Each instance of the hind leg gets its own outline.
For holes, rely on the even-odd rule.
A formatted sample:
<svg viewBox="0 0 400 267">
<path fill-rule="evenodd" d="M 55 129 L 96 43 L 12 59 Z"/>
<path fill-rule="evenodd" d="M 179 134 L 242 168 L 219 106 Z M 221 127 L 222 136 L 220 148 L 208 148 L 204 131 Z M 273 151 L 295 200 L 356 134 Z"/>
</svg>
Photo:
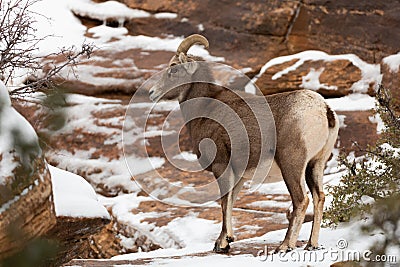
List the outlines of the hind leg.
<svg viewBox="0 0 400 267">
<path fill-rule="evenodd" d="M 325 166 L 331 152 L 325 152 L 323 156 L 314 160 L 310 161 L 308 165 L 306 171 L 306 179 L 307 185 L 311 192 L 313 199 L 313 209 L 314 211 L 312 229 L 311 234 L 308 242 L 305 248 L 306 249 L 310 250 L 318 248 L 318 243 L 320 227 L 322 220 L 324 203 L 325 199 L 325 195 L 323 191 L 323 174 Z"/>
<path fill-rule="evenodd" d="M 293 211 L 289 219 L 289 226 L 286 234 L 284 240 L 276 250 L 277 252 L 290 250 L 295 248 L 295 247 L 301 226 L 304 220 L 306 210 L 309 203 L 308 197 L 306 193 L 304 182 L 305 178 L 305 169 L 306 165 L 301 159 L 297 159 L 299 162 L 291 162 L 288 160 L 277 162 L 280 166 L 285 183 L 291 196 L 292 201 L 293 205 Z"/>
</svg>

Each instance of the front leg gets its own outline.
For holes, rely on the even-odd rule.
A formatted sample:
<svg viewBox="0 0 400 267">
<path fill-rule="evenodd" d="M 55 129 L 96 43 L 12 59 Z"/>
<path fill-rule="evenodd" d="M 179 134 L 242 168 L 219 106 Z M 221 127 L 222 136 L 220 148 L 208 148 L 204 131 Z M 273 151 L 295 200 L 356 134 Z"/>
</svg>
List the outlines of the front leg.
<svg viewBox="0 0 400 267">
<path fill-rule="evenodd" d="M 231 221 L 232 205 L 230 205 L 229 201 L 231 193 L 230 191 L 229 193 L 225 195 L 221 198 L 222 218 L 222 229 L 220 234 L 218 238 L 215 243 L 213 251 L 217 253 L 228 253 L 228 252 L 230 248 L 229 243 L 234 241 L 232 228 Z"/>
<path fill-rule="evenodd" d="M 213 251 L 219 253 L 227 253 L 230 248 L 229 243 L 234 241 L 232 225 L 232 211 L 234 202 L 236 198 L 237 194 L 241 187 L 243 183 L 240 181 L 235 185 L 236 180 L 232 169 L 229 167 L 225 170 L 221 176 L 218 176 L 219 173 L 218 166 L 214 166 L 213 170 L 215 176 L 220 178 L 217 179 L 221 194 L 222 195 L 221 199 L 222 217 L 222 229 L 220 234 L 215 243 Z M 217 171 L 214 170 L 217 169 Z"/>
</svg>

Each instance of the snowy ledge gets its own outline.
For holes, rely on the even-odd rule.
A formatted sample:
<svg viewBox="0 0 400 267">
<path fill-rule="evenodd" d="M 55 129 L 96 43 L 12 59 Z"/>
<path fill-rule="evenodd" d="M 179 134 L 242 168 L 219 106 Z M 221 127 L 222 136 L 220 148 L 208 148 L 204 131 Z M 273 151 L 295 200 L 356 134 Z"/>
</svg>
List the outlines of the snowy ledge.
<svg viewBox="0 0 400 267">
<path fill-rule="evenodd" d="M 58 217 L 91 218 L 95 218 L 110 219 L 110 216 L 106 208 L 98 202 L 96 194 L 94 190 L 87 181 L 80 176 L 60 169 L 52 166 L 48 165 L 51 175 L 53 189 L 54 205 L 57 218 Z"/>
</svg>

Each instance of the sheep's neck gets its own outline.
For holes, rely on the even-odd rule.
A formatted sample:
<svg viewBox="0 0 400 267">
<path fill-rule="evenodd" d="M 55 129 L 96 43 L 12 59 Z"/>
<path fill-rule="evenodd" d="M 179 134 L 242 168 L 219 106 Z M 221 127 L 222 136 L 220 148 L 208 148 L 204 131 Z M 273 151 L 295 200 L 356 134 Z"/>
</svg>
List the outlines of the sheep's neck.
<svg viewBox="0 0 400 267">
<path fill-rule="evenodd" d="M 186 94 L 181 101 L 182 102 L 202 97 L 209 98 L 215 98 L 222 90 L 219 86 L 211 84 L 204 83 L 200 83 L 196 82 L 197 83 L 192 83 L 192 85 L 187 90 Z"/>
<path fill-rule="evenodd" d="M 223 90 L 222 88 L 218 86 L 213 84 L 201 83 L 193 83 L 187 90 L 186 94 L 180 101 L 180 106 L 182 114 L 184 118 L 187 123 L 186 125 L 188 129 L 191 136 L 192 136 L 191 130 L 195 128 L 195 124 L 199 123 L 199 119 L 192 119 L 195 118 L 200 118 L 206 116 L 207 118 L 207 113 L 212 109 L 211 105 L 215 105 L 215 101 L 214 101 Z M 200 99 L 198 101 L 194 100 L 198 98 Z"/>
</svg>

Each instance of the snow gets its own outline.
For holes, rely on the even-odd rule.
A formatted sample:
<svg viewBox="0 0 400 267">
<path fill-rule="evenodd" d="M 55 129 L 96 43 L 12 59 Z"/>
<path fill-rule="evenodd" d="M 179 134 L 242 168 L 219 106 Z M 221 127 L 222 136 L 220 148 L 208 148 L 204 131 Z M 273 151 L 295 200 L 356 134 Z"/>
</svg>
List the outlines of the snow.
<svg viewBox="0 0 400 267">
<path fill-rule="evenodd" d="M 98 202 L 95 191 L 82 177 L 55 167 L 48 165 L 51 176 L 53 192 L 54 204 L 56 216 L 61 216 L 81 218 L 98 218 L 111 219 L 105 207 Z"/>
<path fill-rule="evenodd" d="M 355 255 L 351 252 L 359 252 L 361 256 L 363 251 L 367 250 L 377 241 L 382 239 L 383 235 L 381 234 L 376 234 L 364 235 L 361 231 L 362 226 L 368 224 L 363 221 L 358 221 L 347 224 L 341 224 L 337 229 L 326 228 L 322 228 L 320 234 L 320 242 L 324 249 L 310 252 L 302 249 L 296 249 L 285 257 L 280 259 L 278 255 L 271 261 L 272 257 L 266 259 L 265 264 L 270 263 L 275 264 L 272 266 L 280 266 L 280 264 L 285 266 L 289 263 L 293 264 L 291 256 L 294 256 L 294 259 L 307 259 L 301 263 L 305 265 L 309 264 L 312 266 L 327 266 L 331 263 L 352 259 L 348 256 Z M 286 229 L 266 233 L 264 236 L 259 237 L 249 240 L 254 241 L 262 241 L 270 243 L 278 243 L 285 237 Z M 307 240 L 311 231 L 312 222 L 309 222 L 302 225 L 299 237 L 299 240 Z M 304 257 L 308 253 L 316 254 L 310 259 L 320 259 L 320 261 L 307 261 L 308 257 Z M 333 256 L 328 253 L 326 253 L 331 251 L 333 252 L 337 251 L 337 254 Z M 289 262 L 282 262 L 285 260 L 289 260 Z M 238 241 L 242 243 L 247 241 Z"/>
<path fill-rule="evenodd" d="M 163 158 L 153 157 L 146 159 L 131 157 L 127 158 L 133 168 L 129 169 L 123 159 L 112 160 L 105 158 L 92 159 L 91 156 L 92 152 L 90 151 L 85 152 L 81 151 L 76 152 L 73 154 L 67 151 L 61 151 L 58 153 L 49 153 L 49 156 L 58 163 L 57 167 L 73 172 L 78 172 L 84 169 L 87 173 L 87 178 L 94 184 L 99 184 L 103 183 L 107 185 L 108 188 L 121 187 L 127 190 L 136 192 L 141 189 L 131 180 L 131 176 L 146 172 L 162 166 L 165 161 Z M 96 170 L 102 170 L 100 174 Z"/>
<path fill-rule="evenodd" d="M 379 114 L 377 113 L 371 116 L 369 116 L 369 121 L 372 123 L 376 123 L 377 125 L 377 134 L 381 134 L 385 128 L 386 127 Z"/>
<path fill-rule="evenodd" d="M 73 105 L 80 104 L 93 104 L 98 105 L 108 103 L 121 103 L 121 101 L 119 100 L 102 98 L 98 97 L 87 96 L 83 95 L 75 94 L 65 94 L 66 102 Z"/>
<path fill-rule="evenodd" d="M 190 152 L 184 151 L 179 154 L 174 156 L 173 158 L 176 159 L 180 160 L 193 161 L 197 161 L 197 155 L 194 154 Z"/>
<path fill-rule="evenodd" d="M 351 90 L 357 93 L 366 93 L 370 84 L 379 84 L 381 79 L 380 70 L 380 64 L 369 64 L 362 60 L 357 56 L 353 54 L 331 55 L 321 51 L 309 50 L 295 54 L 274 58 L 269 61 L 262 67 L 260 71 L 251 81 L 255 83 L 260 76 L 268 69 L 273 66 L 281 64 L 293 60 L 297 60 L 294 64 L 276 73 L 272 76 L 272 80 L 276 80 L 301 66 L 307 61 L 316 61 L 321 60 L 329 62 L 336 60 L 348 60 L 361 70 L 361 79 L 352 85 Z M 303 88 L 313 90 L 318 89 L 317 86 L 319 82 L 318 78 L 321 70 L 316 71 L 314 70 L 307 75 L 309 79 L 309 83 L 305 82 L 303 78 Z M 333 87 L 329 87 L 325 89 L 333 89 Z"/>
<path fill-rule="evenodd" d="M 0 214 L 6 211 L 15 203 L 23 196 L 27 194 L 31 189 L 32 191 L 33 185 L 31 185 L 29 186 L 23 190 L 20 194 L 15 196 L 15 197 L 4 203 L 2 205 L 0 208 Z"/>
<path fill-rule="evenodd" d="M 69 10 L 69 0 L 60 0 L 56 1 L 52 0 L 43 0 L 41 1 L 37 1 L 31 8 L 32 11 L 36 13 L 34 27 L 36 30 L 35 35 L 40 38 L 47 37 L 38 44 L 39 51 L 39 55 L 45 55 L 56 51 L 60 48 L 73 46 L 80 47 L 85 39 L 84 35 L 86 30 L 85 26 L 81 24 L 80 20 Z"/>
<path fill-rule="evenodd" d="M 383 58 L 383 63 L 389 66 L 391 72 L 396 73 L 399 71 L 400 63 L 400 51 L 399 53 Z"/>
<path fill-rule="evenodd" d="M 21 163 L 15 160 L 15 156 L 21 158 L 21 161 L 24 161 L 28 155 L 24 155 L 15 145 L 16 137 L 20 143 L 19 145 L 29 145 L 35 148 L 34 152 L 36 157 L 41 157 L 41 150 L 38 144 L 38 138 L 35 131 L 28 121 L 11 106 L 11 101 L 8 92 L 8 90 L 2 81 L 0 81 L 0 155 L 2 155 L 2 160 L 0 160 L 0 185 L 7 183 L 6 177 L 13 176 L 13 170 Z"/>
<path fill-rule="evenodd" d="M 197 27 L 199 31 L 204 31 L 204 29 L 205 29 L 203 24 L 198 24 Z"/>
<path fill-rule="evenodd" d="M 346 116 L 344 115 L 337 115 L 337 116 L 339 120 L 339 128 L 344 128 L 348 126 L 345 124 L 345 122 Z"/>
<path fill-rule="evenodd" d="M 257 188 L 257 192 L 258 192 L 265 195 L 282 194 L 284 194 L 288 195 L 289 193 L 285 184 L 284 181 L 279 181 L 281 182 L 269 183 L 264 183 L 258 186 Z"/>
<path fill-rule="evenodd" d="M 315 69 L 311 67 L 309 73 L 305 76 L 302 77 L 302 82 L 300 86 L 301 87 L 306 89 L 313 90 L 315 91 L 319 89 L 336 90 L 338 86 L 329 86 L 320 83 L 319 78 L 322 73 L 325 69 L 323 67 L 315 71 Z"/>
<path fill-rule="evenodd" d="M 0 108 L 5 107 L 10 107 L 11 105 L 11 99 L 10 99 L 8 91 L 6 87 L 2 81 L 0 81 Z"/>
<path fill-rule="evenodd" d="M 130 103 L 129 108 L 150 108 L 157 111 L 170 111 L 179 108 L 179 102 L 177 101 L 163 101 L 161 102 L 154 103 L 146 102 L 142 102 L 138 103 L 136 102 L 134 103 Z"/>
<path fill-rule="evenodd" d="M 166 38 L 152 37 L 147 36 L 143 35 L 131 36 L 129 35 L 121 40 L 110 43 L 102 46 L 102 49 L 117 51 L 121 51 L 131 49 L 141 49 L 147 51 L 168 51 L 175 52 L 180 43 L 183 41 L 184 37 L 175 37 L 171 36 Z M 195 45 L 190 48 L 191 53 L 188 54 L 192 53 L 205 59 L 211 61 L 224 61 L 224 57 L 217 57 L 210 55 L 208 51 L 204 47 L 200 45 Z"/>
<path fill-rule="evenodd" d="M 280 201 L 268 200 L 266 201 L 257 201 L 247 204 L 247 206 L 252 207 L 258 207 L 263 208 L 267 207 L 271 208 L 289 208 L 289 207 L 291 204 L 291 202 L 285 201 Z"/>
<path fill-rule="evenodd" d="M 111 258 L 114 260 L 132 260 L 144 258 L 152 258 L 147 266 L 202 266 L 206 265 L 215 266 L 300 266 L 328 266 L 334 262 L 358 259 L 365 259 L 370 256 L 369 251 L 370 247 L 376 242 L 382 240 L 383 235 L 379 233 L 373 233 L 366 235 L 361 232 L 361 227 L 368 224 L 363 221 L 358 221 L 347 224 L 342 224 L 337 229 L 325 228 L 321 229 L 320 239 L 321 249 L 314 251 L 307 251 L 301 248 L 298 248 L 286 254 L 271 254 L 272 248 L 267 245 L 262 249 L 258 251 L 256 255 L 248 254 L 232 255 L 220 255 L 207 253 L 203 256 L 189 256 L 188 249 L 162 249 L 145 253 L 143 252 L 118 256 Z M 261 244 L 277 244 L 282 241 L 286 233 L 285 229 L 270 232 L 260 237 L 233 242 L 233 246 L 237 246 L 254 243 Z M 302 225 L 299 237 L 299 240 L 307 240 L 311 231 L 312 222 L 309 222 Z M 183 228 L 183 233 L 193 235 L 197 236 L 196 232 L 192 231 L 188 233 Z M 397 251 L 393 248 L 393 254 L 390 255 L 396 255 Z M 185 251 L 186 255 L 181 253 Z M 128 264 L 125 266 L 134 266 Z"/>
<path fill-rule="evenodd" d="M 123 210 L 120 209 L 122 205 L 119 200 L 113 207 L 113 215 L 115 213 L 120 222 L 128 221 L 130 225 L 135 225 L 135 228 L 142 232 L 147 232 L 147 235 L 154 239 L 165 248 L 154 251 L 135 253 L 116 256 L 111 259 L 115 260 L 136 259 L 149 257 L 164 256 L 183 255 L 191 253 L 195 253 L 209 250 L 213 246 L 214 242 L 218 235 L 220 230 L 220 225 L 214 221 L 198 218 L 196 213 L 190 213 L 184 217 L 176 218 L 166 225 L 158 228 L 156 228 L 152 225 L 140 223 L 141 218 L 145 217 L 148 218 L 148 213 L 144 214 L 128 214 Z M 131 209 L 138 206 L 130 201 L 124 209 Z M 137 204 L 137 198 L 141 201 L 143 197 L 138 197 L 131 200 Z M 154 216 L 161 216 L 157 212 Z M 153 230 L 151 234 L 149 230 Z"/>
<path fill-rule="evenodd" d="M 336 111 L 360 111 L 371 110 L 375 108 L 375 98 L 370 96 L 366 94 L 362 94 L 356 93 L 355 94 L 351 94 L 343 97 L 337 98 L 333 98 L 325 99 L 325 100 L 332 109 Z"/>
<path fill-rule="evenodd" d="M 129 32 L 128 31 L 125 27 L 112 28 L 114 27 L 108 27 L 104 25 L 100 25 L 100 26 L 93 27 L 88 30 L 89 33 L 92 33 L 94 38 L 98 38 L 101 42 L 105 43 L 112 39 L 112 38 L 116 38 L 120 39 Z"/>
<path fill-rule="evenodd" d="M 128 8 L 125 4 L 115 1 L 108 1 L 100 3 L 96 3 L 90 0 L 68 0 L 68 7 L 76 14 L 82 16 L 89 17 L 93 19 L 97 19 L 103 21 L 105 21 L 110 18 L 117 19 L 122 24 L 124 20 L 128 19 L 149 17 L 151 13 L 141 10 Z"/>
<path fill-rule="evenodd" d="M 178 14 L 169 12 L 162 12 L 154 14 L 154 17 L 158 19 L 173 19 L 177 18 Z"/>
</svg>

